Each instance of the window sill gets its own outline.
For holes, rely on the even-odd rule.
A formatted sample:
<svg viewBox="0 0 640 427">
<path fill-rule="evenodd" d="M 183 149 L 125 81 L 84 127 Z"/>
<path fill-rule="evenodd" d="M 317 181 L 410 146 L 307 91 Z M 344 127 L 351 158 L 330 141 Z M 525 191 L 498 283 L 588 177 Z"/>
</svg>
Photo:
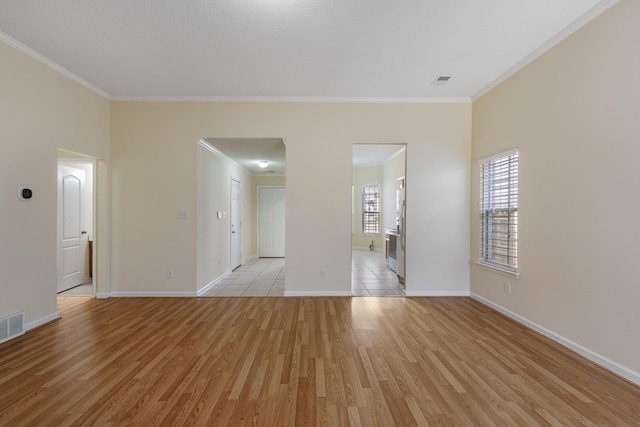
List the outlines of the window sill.
<svg viewBox="0 0 640 427">
<path fill-rule="evenodd" d="M 514 271 L 503 268 L 500 267 L 493 264 L 486 263 L 481 261 L 476 261 L 475 264 L 485 269 L 518 279 L 519 279 L 520 274 L 518 271 Z"/>
</svg>

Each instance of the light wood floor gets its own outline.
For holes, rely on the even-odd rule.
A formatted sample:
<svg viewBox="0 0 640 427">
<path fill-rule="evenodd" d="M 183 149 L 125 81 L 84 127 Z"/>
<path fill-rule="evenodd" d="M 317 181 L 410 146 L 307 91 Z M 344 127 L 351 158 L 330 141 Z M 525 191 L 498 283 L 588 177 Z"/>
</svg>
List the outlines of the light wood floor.
<svg viewBox="0 0 640 427">
<path fill-rule="evenodd" d="M 0 425 L 18 426 L 77 425 L 231 425 L 323 425 L 403 426 L 418 425 L 487 426 L 544 425 L 640 425 L 640 389 L 469 298 L 253 298 L 95 299 L 79 297 L 58 299 L 61 319 L 0 346 Z"/>
</svg>

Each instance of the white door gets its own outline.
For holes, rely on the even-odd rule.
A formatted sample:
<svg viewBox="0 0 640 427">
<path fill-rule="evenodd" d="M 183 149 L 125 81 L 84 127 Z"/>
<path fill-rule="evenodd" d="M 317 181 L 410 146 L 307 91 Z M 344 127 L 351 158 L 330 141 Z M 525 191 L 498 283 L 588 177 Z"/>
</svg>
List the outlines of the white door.
<svg viewBox="0 0 640 427">
<path fill-rule="evenodd" d="M 259 217 L 258 222 L 259 242 L 258 257 L 285 257 L 285 187 L 260 187 L 258 193 L 258 201 Z"/>
<path fill-rule="evenodd" d="M 231 232 L 231 270 L 238 268 L 241 264 L 241 186 L 240 181 L 233 179 L 231 181 L 231 206 L 230 210 Z"/>
<path fill-rule="evenodd" d="M 58 170 L 58 269 L 57 292 L 61 292 L 84 283 L 84 258 L 82 225 L 83 218 L 82 205 L 83 207 L 82 192 L 85 180 L 85 171 L 80 169 L 59 165 Z"/>
</svg>

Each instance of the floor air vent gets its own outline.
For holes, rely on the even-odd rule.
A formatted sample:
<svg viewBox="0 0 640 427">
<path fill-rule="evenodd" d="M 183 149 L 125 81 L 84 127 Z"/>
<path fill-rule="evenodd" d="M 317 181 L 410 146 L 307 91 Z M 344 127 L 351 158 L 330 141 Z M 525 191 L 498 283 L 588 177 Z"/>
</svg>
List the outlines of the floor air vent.
<svg viewBox="0 0 640 427">
<path fill-rule="evenodd" d="M 20 312 L 0 319 L 0 343 L 4 342 L 21 335 L 24 333 L 24 312 Z"/>
</svg>

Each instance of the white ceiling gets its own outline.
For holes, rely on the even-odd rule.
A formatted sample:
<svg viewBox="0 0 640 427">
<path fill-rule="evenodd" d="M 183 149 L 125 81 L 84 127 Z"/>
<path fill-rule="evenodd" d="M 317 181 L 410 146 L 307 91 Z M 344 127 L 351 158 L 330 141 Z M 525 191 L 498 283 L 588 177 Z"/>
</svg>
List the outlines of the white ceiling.
<svg viewBox="0 0 640 427">
<path fill-rule="evenodd" d="M 255 175 L 270 175 L 285 174 L 286 168 L 286 146 L 281 138 L 205 138 L 207 143 L 225 156 Z M 405 148 L 405 144 L 353 144 L 353 167 L 359 167 L 381 165 Z M 270 165 L 266 168 L 260 168 L 257 163 L 261 160 L 267 160 Z"/>
<path fill-rule="evenodd" d="M 0 5 L 0 39 L 24 51 L 111 99 L 194 98 L 289 100 L 354 100 L 436 102 L 464 101 L 477 96 L 616 2 L 612 0 L 401 0 L 211 0 L 189 1 L 161 0 L 55 0 L 1 0 Z M 436 88 L 430 84 L 439 75 L 451 75 L 451 81 Z"/>
<path fill-rule="evenodd" d="M 264 175 L 285 174 L 285 144 L 281 138 L 208 138 L 204 140 L 220 152 L 253 174 L 258 175 Z M 258 166 L 259 160 L 265 160 L 269 162 L 268 167 L 263 169 Z"/>
<path fill-rule="evenodd" d="M 399 152 L 405 149 L 405 144 L 353 144 L 353 167 L 364 167 L 368 166 L 381 165 L 391 158 Z"/>
</svg>

